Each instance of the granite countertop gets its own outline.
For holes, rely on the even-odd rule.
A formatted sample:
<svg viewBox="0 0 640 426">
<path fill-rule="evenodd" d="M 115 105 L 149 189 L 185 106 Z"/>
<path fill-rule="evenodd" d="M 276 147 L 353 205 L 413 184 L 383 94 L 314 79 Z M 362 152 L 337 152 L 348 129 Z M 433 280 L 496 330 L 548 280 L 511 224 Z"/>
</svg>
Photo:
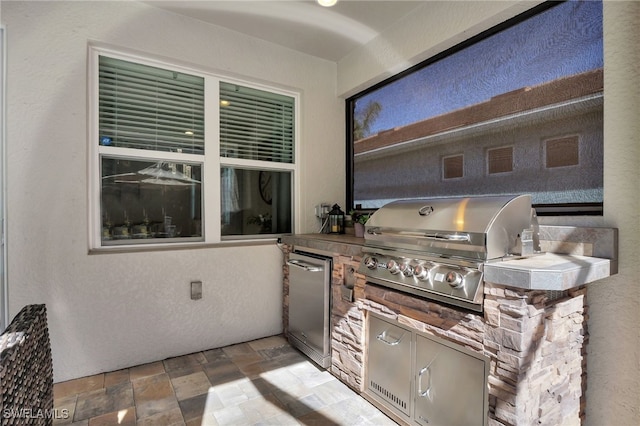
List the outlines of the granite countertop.
<svg viewBox="0 0 640 426">
<path fill-rule="evenodd" d="M 484 280 L 496 284 L 531 290 L 566 290 L 611 276 L 611 261 L 607 259 L 575 255 L 545 253 L 531 257 L 487 263 L 484 267 Z"/>
<path fill-rule="evenodd" d="M 616 272 L 617 265 L 614 260 L 573 254 L 543 253 L 526 258 L 522 258 L 485 263 L 484 268 L 484 277 L 485 281 L 500 285 L 531 290 L 538 290 L 561 291 L 577 287 L 608 277 Z M 362 247 L 365 242 L 364 238 L 358 238 L 352 235 L 322 234 L 300 234 L 281 237 L 283 243 L 294 246 L 302 250 L 306 249 L 315 252 L 348 256 L 362 256 Z"/>
<path fill-rule="evenodd" d="M 336 254 L 350 256 L 362 256 L 362 247 L 365 243 L 365 239 L 346 234 L 296 234 L 282 237 L 282 242 L 286 244 L 298 247 L 302 250 L 306 248 L 326 254 Z"/>
</svg>

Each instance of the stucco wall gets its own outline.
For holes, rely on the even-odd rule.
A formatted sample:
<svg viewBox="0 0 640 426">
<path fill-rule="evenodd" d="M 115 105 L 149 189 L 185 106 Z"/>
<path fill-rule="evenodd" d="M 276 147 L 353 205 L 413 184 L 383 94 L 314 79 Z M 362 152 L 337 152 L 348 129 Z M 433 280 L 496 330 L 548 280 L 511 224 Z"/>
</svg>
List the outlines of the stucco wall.
<svg viewBox="0 0 640 426">
<path fill-rule="evenodd" d="M 344 200 L 344 177 L 342 162 L 344 155 L 344 123 L 343 102 L 335 97 L 336 64 L 306 55 L 188 18 L 182 17 L 136 2 L 1 2 L 2 22 L 6 27 L 8 43 L 7 77 L 8 251 L 9 314 L 12 318 L 25 304 L 47 303 L 56 382 L 279 333 L 282 329 L 282 254 L 273 241 L 270 245 L 90 255 L 87 250 L 88 215 L 87 208 L 87 45 L 90 40 L 204 67 L 218 72 L 301 91 L 300 189 L 295 196 L 301 219 L 296 230 L 309 233 L 315 229 L 314 205 L 323 201 L 332 202 Z M 189 281 L 203 280 L 203 300 L 189 300 Z"/>
<path fill-rule="evenodd" d="M 604 1 L 604 87 L 604 217 L 541 219 L 541 223 L 614 227 L 619 229 L 619 274 L 588 286 L 589 311 L 588 372 L 586 422 L 588 426 L 636 424 L 640 414 L 640 386 L 640 275 L 639 248 L 640 244 L 640 201 L 638 164 L 640 160 L 640 54 L 636 42 L 640 37 L 637 21 L 640 17 L 640 1 Z M 367 46 L 352 53 L 338 64 L 338 90 L 345 98 L 388 76 L 391 70 L 396 71 L 412 65 L 512 16 L 534 4 L 530 2 L 426 2 L 421 9 L 387 31 Z"/>
<path fill-rule="evenodd" d="M 55 381 L 59 381 L 280 332 L 280 251 L 273 245 L 244 248 L 217 248 L 129 254 L 87 255 L 86 146 L 86 44 L 92 39 L 302 90 L 300 190 L 296 197 L 301 213 L 297 231 L 314 231 L 313 206 L 322 201 L 344 200 L 343 153 L 344 134 L 343 101 L 334 95 L 347 96 L 530 7 L 537 2 L 425 2 L 423 9 L 336 65 L 199 22 L 130 2 L 2 2 L 0 6 L 8 40 L 8 108 L 7 117 L 9 296 L 11 317 L 27 303 L 47 303 L 53 347 Z M 617 276 L 590 285 L 587 425 L 625 425 L 637 422 L 640 396 L 640 335 L 639 186 L 637 167 L 640 155 L 638 50 L 640 2 L 606 1 L 604 14 L 605 46 L 605 216 L 585 223 L 620 229 L 620 271 Z M 204 299 L 196 303 L 188 299 L 188 282 L 194 278 L 204 281 Z"/>
</svg>

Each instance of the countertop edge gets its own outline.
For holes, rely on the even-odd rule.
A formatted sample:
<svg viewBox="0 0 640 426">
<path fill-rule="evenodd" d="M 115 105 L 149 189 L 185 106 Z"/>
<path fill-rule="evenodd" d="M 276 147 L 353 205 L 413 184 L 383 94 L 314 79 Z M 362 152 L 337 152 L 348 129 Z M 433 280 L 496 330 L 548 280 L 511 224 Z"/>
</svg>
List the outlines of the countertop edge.
<svg viewBox="0 0 640 426">
<path fill-rule="evenodd" d="M 543 267 L 535 267 L 526 265 L 527 262 L 535 261 L 536 258 L 513 260 L 484 264 L 484 279 L 488 282 L 509 287 L 533 290 L 563 291 L 582 286 L 611 276 L 615 268 L 611 261 L 612 260 L 585 256 L 562 254 L 546 253 L 539 256 L 541 260 L 552 262 L 548 265 Z"/>
<path fill-rule="evenodd" d="M 528 290 L 564 291 L 606 278 L 617 273 L 617 262 L 613 259 L 609 259 L 569 254 L 544 253 L 531 258 L 509 260 L 485 263 L 484 268 L 484 280 L 490 283 L 503 286 Z M 329 255 L 338 255 L 356 257 L 362 256 L 362 249 L 366 240 L 350 235 L 324 234 L 296 234 L 282 237 L 282 242 L 302 251 L 306 248 L 312 251 L 319 252 Z M 558 261 L 544 267 L 533 267 L 525 265 L 537 259 L 543 261 Z"/>
</svg>

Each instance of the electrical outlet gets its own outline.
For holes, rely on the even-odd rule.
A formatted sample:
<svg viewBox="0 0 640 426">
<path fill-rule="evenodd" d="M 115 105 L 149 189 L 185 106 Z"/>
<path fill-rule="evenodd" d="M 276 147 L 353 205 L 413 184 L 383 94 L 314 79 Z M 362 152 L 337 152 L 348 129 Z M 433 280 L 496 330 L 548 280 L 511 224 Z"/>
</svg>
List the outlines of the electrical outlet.
<svg viewBox="0 0 640 426">
<path fill-rule="evenodd" d="M 323 204 L 316 205 L 315 210 L 316 217 L 321 218 L 319 219 L 324 219 L 328 216 L 330 209 L 330 205 L 326 203 L 321 203 Z"/>
<path fill-rule="evenodd" d="M 189 284 L 191 284 L 191 299 L 194 300 L 198 300 L 202 298 L 202 282 L 200 281 L 193 281 Z"/>
</svg>

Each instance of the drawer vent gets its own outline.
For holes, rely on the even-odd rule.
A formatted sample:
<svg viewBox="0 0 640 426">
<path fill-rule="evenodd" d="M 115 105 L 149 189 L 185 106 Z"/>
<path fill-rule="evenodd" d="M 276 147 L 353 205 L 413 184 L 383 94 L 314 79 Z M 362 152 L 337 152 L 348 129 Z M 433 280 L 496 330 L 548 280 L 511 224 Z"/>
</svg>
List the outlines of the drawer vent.
<svg viewBox="0 0 640 426">
<path fill-rule="evenodd" d="M 374 381 L 370 381 L 369 388 L 374 391 L 379 395 L 383 397 L 388 401 L 392 403 L 403 410 L 407 410 L 407 402 L 403 400 L 385 388 Z"/>
</svg>

